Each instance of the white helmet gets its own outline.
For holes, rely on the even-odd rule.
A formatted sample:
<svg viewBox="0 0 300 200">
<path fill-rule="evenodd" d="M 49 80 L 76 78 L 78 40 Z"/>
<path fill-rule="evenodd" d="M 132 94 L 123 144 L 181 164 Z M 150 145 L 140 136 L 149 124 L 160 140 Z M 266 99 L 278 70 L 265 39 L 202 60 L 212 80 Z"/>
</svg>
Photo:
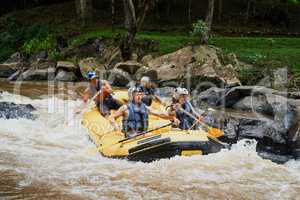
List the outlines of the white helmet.
<svg viewBox="0 0 300 200">
<path fill-rule="evenodd" d="M 150 78 L 147 76 L 143 76 L 140 81 L 142 83 L 149 83 L 150 82 Z"/>
<path fill-rule="evenodd" d="M 187 89 L 185 88 L 177 87 L 179 88 L 176 88 L 174 92 L 174 96 L 172 96 L 176 99 L 177 99 L 181 96 L 179 95 L 189 95 L 189 93 Z"/>
<path fill-rule="evenodd" d="M 179 87 L 175 89 L 175 93 L 177 93 L 179 95 L 188 95 L 189 93 L 187 89 L 185 88 L 184 88 Z"/>
</svg>

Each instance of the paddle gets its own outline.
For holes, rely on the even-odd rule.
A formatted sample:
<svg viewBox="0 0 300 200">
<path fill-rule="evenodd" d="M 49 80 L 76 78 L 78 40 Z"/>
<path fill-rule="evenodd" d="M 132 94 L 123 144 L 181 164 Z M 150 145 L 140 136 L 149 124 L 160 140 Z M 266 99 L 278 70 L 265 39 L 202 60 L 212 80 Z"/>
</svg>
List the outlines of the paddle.
<svg viewBox="0 0 300 200">
<path fill-rule="evenodd" d="M 167 124 L 166 124 L 160 127 L 155 128 L 144 132 L 138 134 L 132 137 L 130 137 L 123 139 L 118 142 L 119 143 L 132 139 L 145 134 L 158 130 L 172 125 L 174 123 L 172 122 Z"/>
<path fill-rule="evenodd" d="M 200 124 L 206 128 L 209 134 L 217 138 L 218 137 L 223 136 L 224 134 L 224 132 L 222 130 L 215 128 L 209 126 L 200 120 L 192 114 L 188 112 L 182 108 L 179 108 L 179 110 L 189 116 L 195 120 Z"/>
</svg>

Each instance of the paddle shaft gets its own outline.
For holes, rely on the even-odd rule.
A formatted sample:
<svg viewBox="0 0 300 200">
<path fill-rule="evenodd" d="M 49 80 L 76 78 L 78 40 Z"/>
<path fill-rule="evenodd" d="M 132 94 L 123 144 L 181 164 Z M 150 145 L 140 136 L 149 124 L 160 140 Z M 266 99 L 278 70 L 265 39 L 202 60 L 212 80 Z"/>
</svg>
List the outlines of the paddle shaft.
<svg viewBox="0 0 300 200">
<path fill-rule="evenodd" d="M 188 112 L 182 108 L 178 108 L 179 110 L 187 115 L 195 120 L 202 125 L 207 129 L 209 130 L 210 127 L 208 125 L 201 121 L 196 117 L 192 114 Z"/>
<path fill-rule="evenodd" d="M 152 129 L 138 134 L 132 137 L 129 137 L 119 141 L 119 143 L 122 142 L 132 139 L 145 134 L 158 130 L 172 125 L 174 123 L 170 123 L 163 125 L 163 126 Z"/>
</svg>

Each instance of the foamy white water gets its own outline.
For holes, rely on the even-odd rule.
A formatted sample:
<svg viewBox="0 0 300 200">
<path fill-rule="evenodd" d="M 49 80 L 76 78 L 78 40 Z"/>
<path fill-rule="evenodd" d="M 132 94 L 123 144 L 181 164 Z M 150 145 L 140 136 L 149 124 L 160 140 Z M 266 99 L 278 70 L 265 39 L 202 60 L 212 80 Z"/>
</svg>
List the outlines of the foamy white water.
<svg viewBox="0 0 300 200">
<path fill-rule="evenodd" d="M 86 131 L 80 124 L 80 117 L 73 119 L 73 112 L 80 101 L 68 100 L 63 100 L 56 97 L 46 97 L 42 99 L 33 99 L 4 92 L 1 101 L 10 101 L 18 103 L 30 103 L 37 108 L 38 119 L 33 121 L 24 119 L 6 120 L 0 119 L 0 199 L 11 199 L 15 198 L 24 199 L 153 199 L 300 199 L 300 161 L 291 161 L 282 166 L 259 157 L 255 151 L 255 142 L 244 140 L 233 146 L 232 150 L 225 150 L 216 154 L 211 154 L 206 156 L 178 157 L 157 161 L 152 163 L 130 162 L 123 160 L 110 159 L 102 157 L 96 150 L 94 145 L 89 139 Z"/>
</svg>

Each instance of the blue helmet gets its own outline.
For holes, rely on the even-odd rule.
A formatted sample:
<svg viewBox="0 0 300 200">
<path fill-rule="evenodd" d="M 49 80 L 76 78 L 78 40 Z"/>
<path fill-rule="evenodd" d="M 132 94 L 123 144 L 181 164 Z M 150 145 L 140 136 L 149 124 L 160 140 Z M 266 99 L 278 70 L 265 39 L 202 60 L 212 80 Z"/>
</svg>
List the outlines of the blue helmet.
<svg viewBox="0 0 300 200">
<path fill-rule="evenodd" d="M 87 78 L 90 80 L 94 78 L 98 78 L 98 76 L 95 71 L 90 71 L 89 73 L 88 71 Z"/>
</svg>

